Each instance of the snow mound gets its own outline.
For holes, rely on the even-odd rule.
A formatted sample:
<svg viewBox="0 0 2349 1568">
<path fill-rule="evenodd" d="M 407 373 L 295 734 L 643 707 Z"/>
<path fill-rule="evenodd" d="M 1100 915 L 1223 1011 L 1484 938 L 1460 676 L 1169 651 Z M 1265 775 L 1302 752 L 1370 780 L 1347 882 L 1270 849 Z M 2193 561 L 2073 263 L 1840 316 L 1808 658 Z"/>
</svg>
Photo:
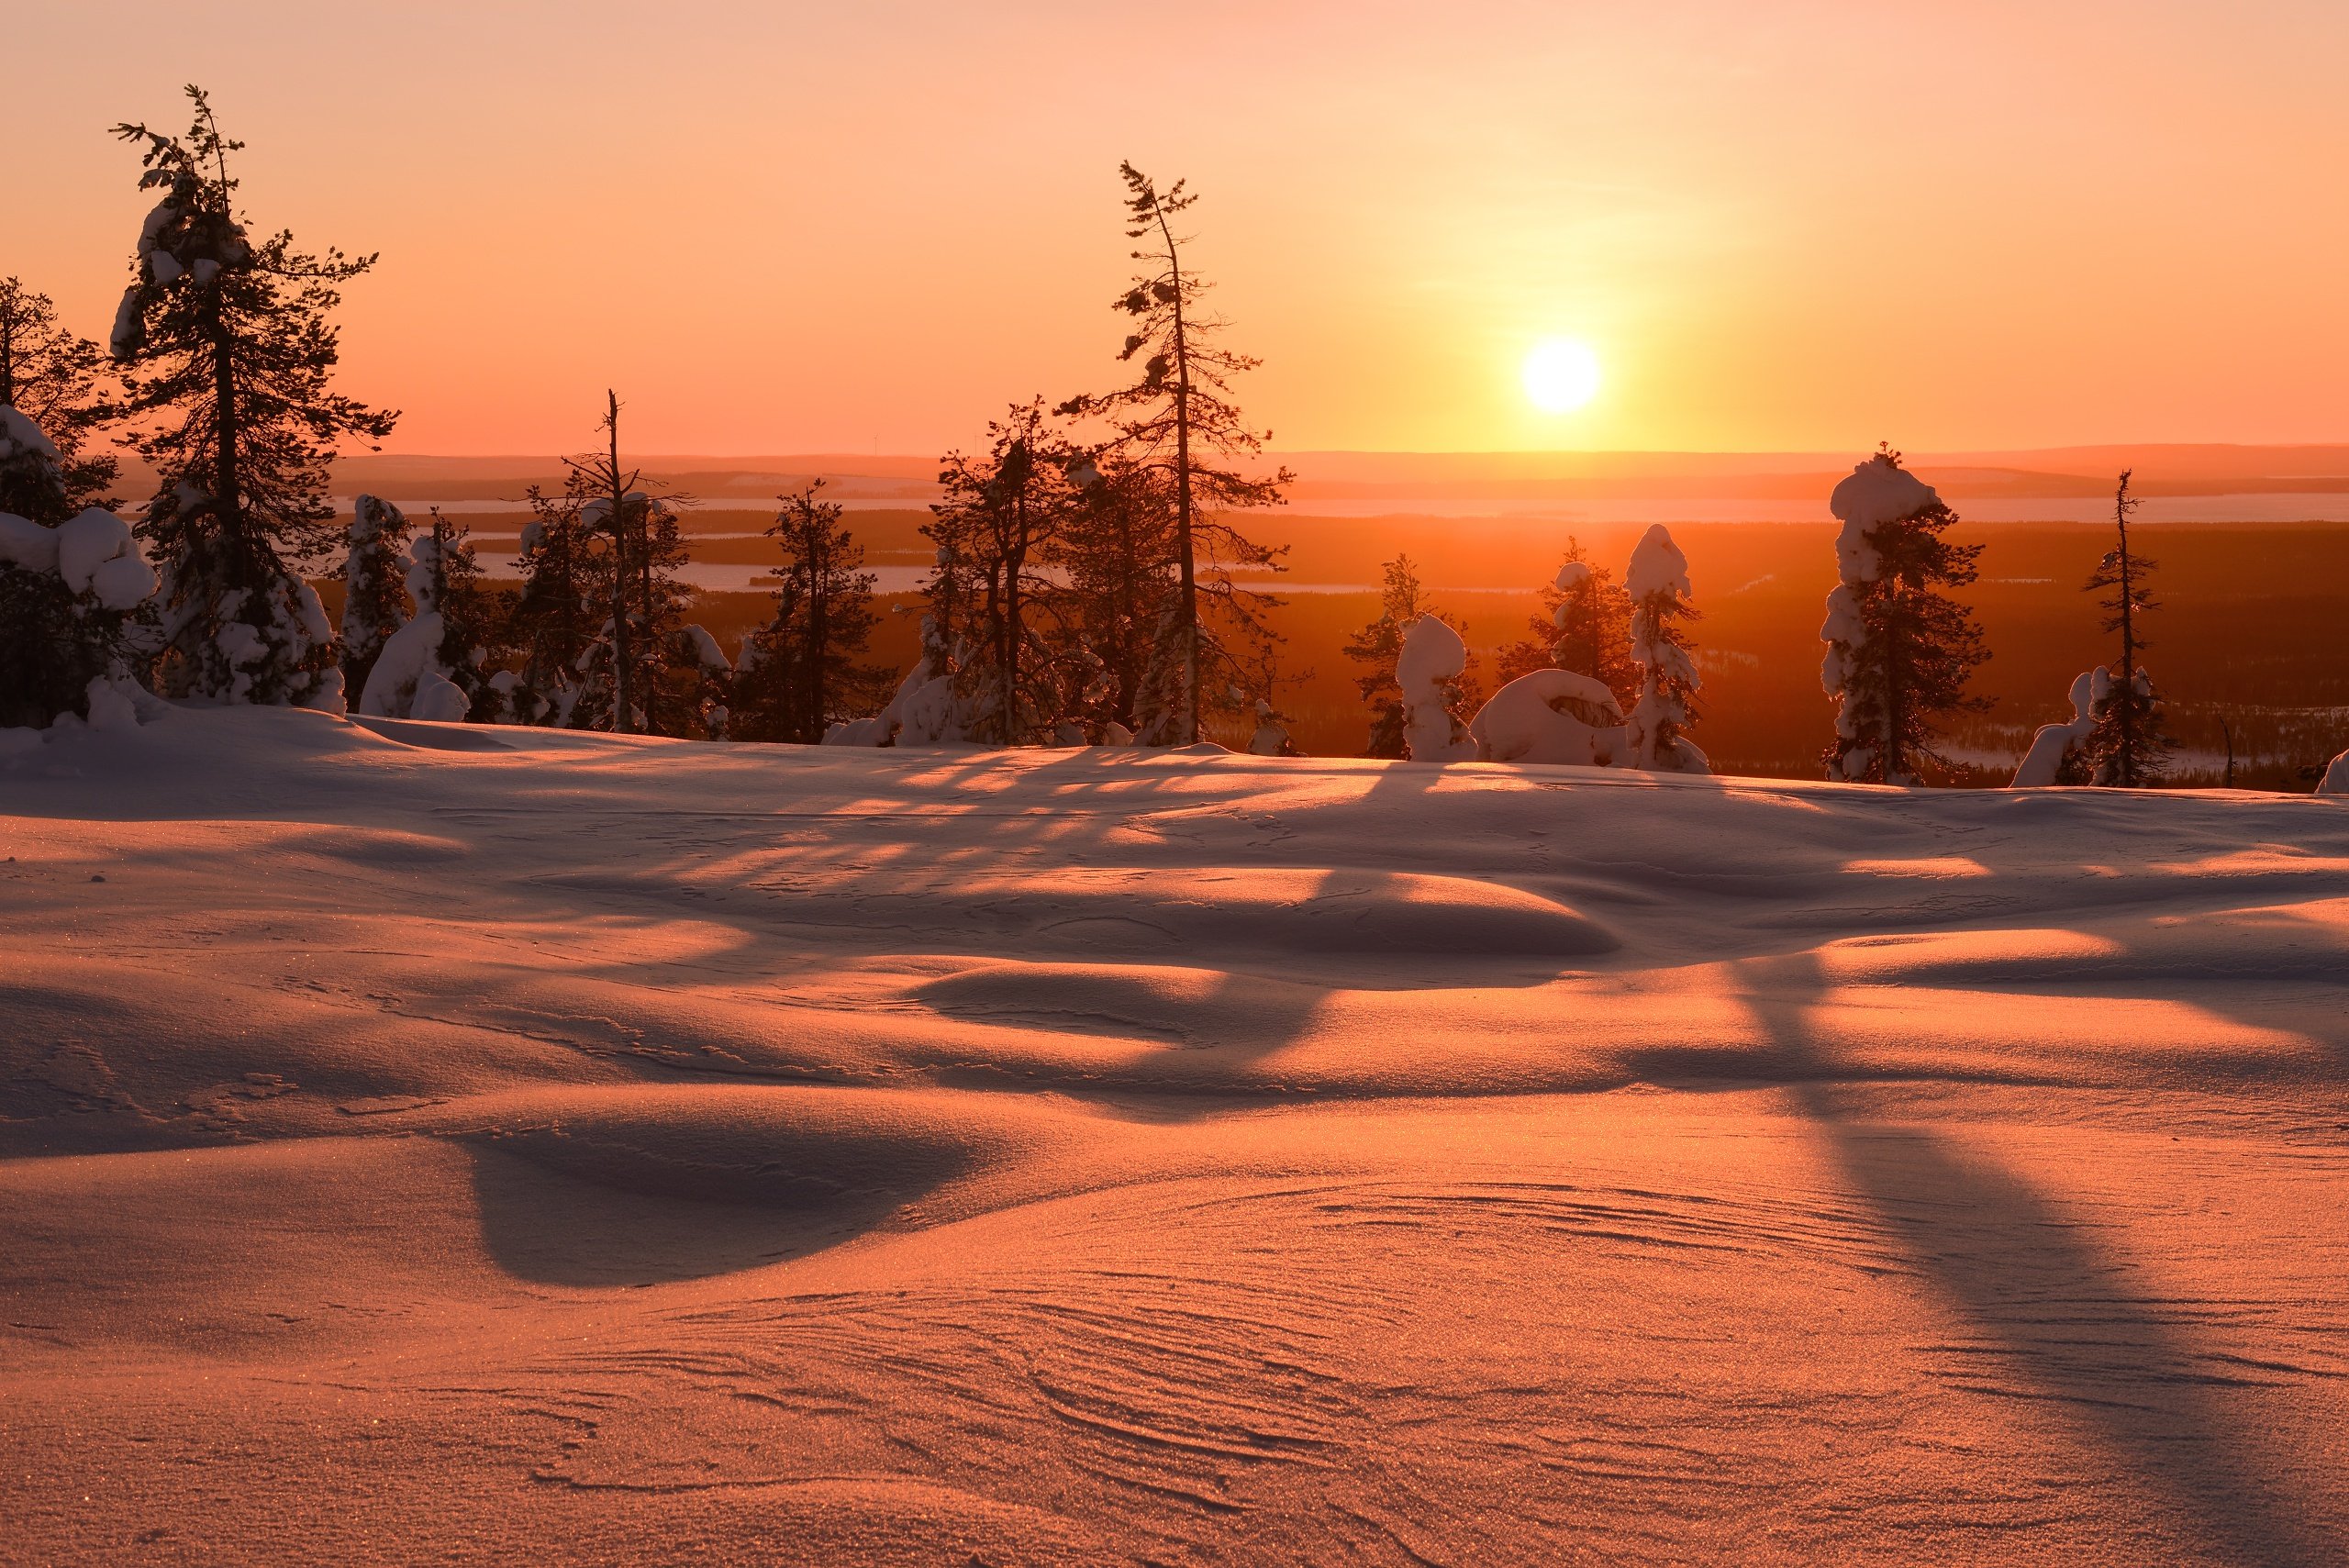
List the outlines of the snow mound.
<svg viewBox="0 0 2349 1568">
<path fill-rule="evenodd" d="M 1686 558 L 1663 524 L 1651 525 L 1634 549 L 1622 585 L 1635 602 L 1659 593 L 1670 593 L 1686 599 L 1692 594 Z"/>
<path fill-rule="evenodd" d="M 2058 783 L 2065 761 L 2087 742 L 2097 725 L 2097 710 L 2106 699 L 2110 685 L 2109 672 L 2101 666 L 2076 676 L 2068 695 L 2075 712 L 2071 721 L 2040 726 L 2009 787 L 2021 788 L 2053 786 Z"/>
<path fill-rule="evenodd" d="M 1479 762 L 1609 766 L 1619 764 L 1627 755 L 1626 722 L 1615 695 L 1602 682 L 1568 671 L 1543 668 L 1508 683 L 1481 708 L 1469 726 Z"/>
</svg>

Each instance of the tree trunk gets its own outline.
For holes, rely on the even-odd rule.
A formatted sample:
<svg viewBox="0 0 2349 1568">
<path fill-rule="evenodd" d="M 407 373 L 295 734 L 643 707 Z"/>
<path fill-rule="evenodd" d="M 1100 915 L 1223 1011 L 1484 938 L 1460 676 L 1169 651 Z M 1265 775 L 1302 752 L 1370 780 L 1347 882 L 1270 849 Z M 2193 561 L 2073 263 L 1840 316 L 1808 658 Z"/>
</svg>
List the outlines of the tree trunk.
<svg viewBox="0 0 2349 1568">
<path fill-rule="evenodd" d="M 615 670 L 615 707 L 612 728 L 616 733 L 633 733 L 633 693 L 628 630 L 629 609 L 627 597 L 628 568 L 624 481 L 619 462 L 617 429 L 618 409 L 616 392 L 607 389 L 607 426 L 610 433 L 608 471 L 610 507 L 608 522 L 613 535 L 613 655 Z"/>
<path fill-rule="evenodd" d="M 1163 210 L 1158 217 L 1167 247 L 1173 289 L 1176 386 L 1178 539 L 1180 569 L 1179 608 L 1183 618 L 1186 668 L 1184 744 L 1192 745 L 1199 741 L 1199 657 L 1193 528 L 1192 466 L 1189 452 L 1189 368 L 1178 250 Z"/>
<path fill-rule="evenodd" d="M 2120 615 L 2122 649 L 2121 668 L 2117 673 L 2122 687 L 2119 710 L 2118 784 L 2132 788 L 2137 782 L 2138 762 L 2134 718 L 2134 689 L 2135 651 L 2132 618 L 2133 576 L 2126 530 L 2128 474 L 2123 474 L 2116 494 L 2116 520 L 2119 540 L 2119 574 L 2121 597 Z"/>
</svg>

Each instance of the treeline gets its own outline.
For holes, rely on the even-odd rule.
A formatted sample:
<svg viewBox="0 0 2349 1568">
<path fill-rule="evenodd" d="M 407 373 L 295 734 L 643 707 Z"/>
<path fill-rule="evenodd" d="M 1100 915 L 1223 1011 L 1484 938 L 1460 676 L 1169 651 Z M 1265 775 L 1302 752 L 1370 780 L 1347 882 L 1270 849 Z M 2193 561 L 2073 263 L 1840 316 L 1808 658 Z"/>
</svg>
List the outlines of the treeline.
<svg viewBox="0 0 2349 1568">
<path fill-rule="evenodd" d="M 1264 582 L 1284 555 L 1243 526 L 1290 482 L 1241 408 L 1234 383 L 1258 361 L 1228 347 L 1177 225 L 1196 198 L 1121 165 L 1134 273 L 1110 304 L 1124 324 L 1120 382 L 1105 392 L 1012 402 L 976 449 L 942 458 L 916 664 L 903 673 L 869 662 L 876 577 L 822 482 L 779 498 L 773 609 L 730 658 L 692 614 L 681 496 L 623 461 L 620 399 L 607 394 L 597 449 L 570 458 L 560 488 L 530 490 L 516 584 L 485 580 L 462 528 L 363 495 L 340 528 L 327 477 L 340 446 L 381 443 L 398 418 L 334 390 L 339 294 L 376 258 L 303 250 L 284 230 L 261 239 L 238 206 L 232 154 L 203 92 L 192 87 L 193 124 L 179 137 L 124 124 L 152 206 L 106 350 L 61 327 L 51 301 L 12 279 L 0 284 L 0 726 L 132 725 L 164 699 L 303 706 L 385 717 L 551 726 L 685 738 L 848 745 L 1188 745 L 1214 728 L 1268 755 L 1294 752 L 1274 697 L 1285 673 Z M 1365 755 L 1432 762 L 1512 760 L 1702 773 L 1698 617 L 1687 562 L 1663 528 L 1650 528 L 1619 575 L 1569 546 L 1527 636 L 1498 652 L 1490 694 L 1457 628 L 1434 608 L 1408 558 L 1389 563 L 1380 615 L 1345 645 L 1366 710 Z M 1912 784 L 1938 773 L 1951 720 L 1987 706 L 1966 684 L 1988 651 L 1957 592 L 1975 580 L 1980 547 L 1948 542 L 1955 514 L 1887 447 L 1835 487 L 1839 580 L 1828 601 L 1822 681 L 1837 709 L 1822 767 L 1835 780 Z M 2090 577 L 2117 657 L 2075 683 L 2073 720 L 2040 730 L 2016 782 L 2144 785 L 2162 780 L 2171 746 L 2143 652 L 2153 563 L 2131 547 L 2129 474 L 2117 484 L 2114 550 Z M 113 445 L 136 450 L 159 476 L 134 530 L 121 517 Z M 340 570 L 341 624 L 331 627 L 311 579 Z"/>
</svg>

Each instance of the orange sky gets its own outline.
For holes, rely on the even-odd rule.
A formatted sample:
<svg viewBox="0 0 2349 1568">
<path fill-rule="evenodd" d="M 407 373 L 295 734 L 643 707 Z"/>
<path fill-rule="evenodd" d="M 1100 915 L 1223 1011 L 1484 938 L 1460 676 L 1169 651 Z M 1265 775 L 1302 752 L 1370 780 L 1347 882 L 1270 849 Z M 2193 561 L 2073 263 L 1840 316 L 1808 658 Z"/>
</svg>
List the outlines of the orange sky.
<svg viewBox="0 0 2349 1568">
<path fill-rule="evenodd" d="M 1090 5 L 473 4 L 55 6 L 11 12 L 11 151 L 0 164 L 0 259 L 102 338 L 142 211 L 134 152 L 104 134 L 117 117 L 184 125 L 178 83 L 201 80 L 249 150 L 239 165 L 256 220 L 384 259 L 349 295 L 344 389 L 406 410 L 395 450 L 542 452 L 581 443 L 608 381 L 627 397 L 639 450 L 929 450 L 967 440 L 1008 398 L 1107 385 L 1123 322 L 1106 307 L 1124 278 L 1118 160 L 1197 186 L 1197 252 L 1243 349 L 1265 357 L 1246 400 L 1285 449 L 1862 449 L 1885 437 L 1914 450 L 2102 440 L 2349 439 L 2349 6 L 2330 3 L 2069 5 L 1191 5 L 1182 39 L 1156 37 L 1157 10 Z M 1583 412 L 1541 415 L 1520 390 L 1518 361 L 1544 335 L 1590 341 L 1608 383 Z"/>
</svg>

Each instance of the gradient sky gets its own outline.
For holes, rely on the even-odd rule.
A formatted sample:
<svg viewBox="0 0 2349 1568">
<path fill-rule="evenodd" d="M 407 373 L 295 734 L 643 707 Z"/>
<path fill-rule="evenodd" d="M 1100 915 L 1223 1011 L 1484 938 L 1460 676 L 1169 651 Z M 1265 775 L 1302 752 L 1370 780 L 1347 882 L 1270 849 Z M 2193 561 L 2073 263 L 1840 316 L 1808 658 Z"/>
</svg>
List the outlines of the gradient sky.
<svg viewBox="0 0 2349 1568">
<path fill-rule="evenodd" d="M 0 259 L 102 338 L 142 212 L 135 152 L 105 134 L 117 118 L 184 126 L 178 83 L 201 81 L 247 151 L 239 166 L 255 220 L 384 260 L 348 296 L 344 389 L 406 411 L 393 450 L 537 453 L 581 444 L 608 382 L 629 401 L 632 447 L 664 452 L 928 451 L 968 440 L 1008 398 L 1103 387 L 1119 368 L 1120 157 L 1198 190 L 1196 251 L 1240 348 L 1264 357 L 1245 400 L 1283 448 L 1439 450 L 1969 448 L 2104 440 L 2348 439 L 2349 7 L 2336 0 L 2223 5 L 1194 4 L 1179 9 L 1078 5 L 472 2 L 464 5 L 39 4 L 11 8 L 10 152 L 0 163 Z M 1587 339 L 1609 377 L 1598 401 L 1574 415 L 1539 414 L 1518 384 L 1522 353 L 1546 334 Z"/>
</svg>

